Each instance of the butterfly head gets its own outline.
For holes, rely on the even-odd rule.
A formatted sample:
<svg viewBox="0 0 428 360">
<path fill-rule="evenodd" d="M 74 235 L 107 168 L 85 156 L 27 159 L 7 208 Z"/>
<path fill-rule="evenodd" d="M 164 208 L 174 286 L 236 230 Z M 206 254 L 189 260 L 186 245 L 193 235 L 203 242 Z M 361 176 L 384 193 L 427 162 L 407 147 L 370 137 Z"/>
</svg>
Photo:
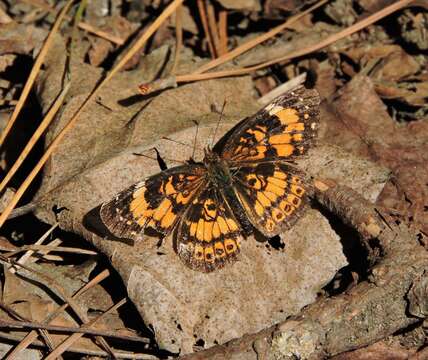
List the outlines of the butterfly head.
<svg viewBox="0 0 428 360">
<path fill-rule="evenodd" d="M 204 148 L 204 156 L 203 163 L 208 167 L 209 164 L 218 163 L 220 160 L 220 158 L 218 154 L 212 151 L 212 149 L 208 146 Z"/>
</svg>

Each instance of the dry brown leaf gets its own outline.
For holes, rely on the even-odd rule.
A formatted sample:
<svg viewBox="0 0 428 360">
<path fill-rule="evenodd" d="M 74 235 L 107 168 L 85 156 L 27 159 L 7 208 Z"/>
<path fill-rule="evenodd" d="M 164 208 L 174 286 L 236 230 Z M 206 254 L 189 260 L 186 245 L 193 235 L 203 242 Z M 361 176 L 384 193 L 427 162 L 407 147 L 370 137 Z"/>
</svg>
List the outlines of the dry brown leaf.
<svg viewBox="0 0 428 360">
<path fill-rule="evenodd" d="M 91 47 L 88 52 L 89 61 L 92 66 L 98 66 L 106 59 L 109 54 L 114 48 L 114 46 L 108 41 L 104 39 L 100 38 L 96 38 L 91 41 Z"/>
<path fill-rule="evenodd" d="M 24 24 L 18 24 L 14 22 L 8 23 L 10 24 L 1 25 L 0 40 L 0 55 L 7 54 L 29 54 L 35 48 L 40 48 L 44 40 L 47 35 L 47 31 L 40 28 Z"/>
<path fill-rule="evenodd" d="M 11 243 L 8 239 L 2 236 L 0 236 L 0 250 L 3 251 L 13 251 L 17 249 L 19 248 L 17 247 Z"/>
<path fill-rule="evenodd" d="M 198 28 L 196 23 L 195 22 L 194 18 L 193 18 L 188 6 L 183 5 L 181 8 L 182 8 L 181 19 L 182 23 L 182 27 L 184 31 L 187 31 L 193 34 L 198 34 Z M 175 15 L 168 19 L 168 23 L 171 27 L 175 28 L 176 24 L 176 17 Z"/>
<path fill-rule="evenodd" d="M 112 16 L 104 16 L 99 19 L 99 26 L 97 30 L 99 30 L 107 34 L 110 34 L 119 38 L 125 43 L 134 32 L 138 29 L 140 25 L 129 21 L 125 18 L 119 15 Z M 96 39 L 103 39 L 93 35 L 91 38 Z M 111 42 L 109 42 L 112 49 L 114 48 Z M 104 39 L 104 41 L 108 41 L 108 39 Z"/>
<path fill-rule="evenodd" d="M 396 99 L 413 106 L 418 106 L 425 107 L 427 103 L 426 100 L 428 97 L 428 81 L 419 83 L 417 82 L 403 83 L 399 84 L 392 82 L 375 82 L 376 91 L 380 96 L 386 99 Z"/>
<path fill-rule="evenodd" d="M 370 63 L 377 63 L 377 64 L 370 74 L 373 79 L 387 81 L 397 81 L 407 77 L 416 73 L 420 70 L 420 65 L 415 59 L 404 51 L 399 45 L 378 44 L 380 45 L 365 44 L 365 45 L 346 50 L 344 53 L 352 59 L 356 63 L 363 67 Z"/>
<path fill-rule="evenodd" d="M 428 123 L 424 121 L 411 122 L 400 126 L 390 118 L 386 108 L 375 92 L 375 86 L 368 77 L 357 76 L 342 90 L 341 97 L 334 102 L 335 113 L 325 113 L 324 119 L 326 120 L 325 139 L 350 151 L 371 159 L 382 165 L 390 168 L 393 172 L 391 183 L 384 190 L 379 200 L 381 205 L 398 210 L 417 227 L 428 234 L 428 215 L 426 209 L 428 202 L 428 191 L 426 186 L 428 179 Z"/>
</svg>

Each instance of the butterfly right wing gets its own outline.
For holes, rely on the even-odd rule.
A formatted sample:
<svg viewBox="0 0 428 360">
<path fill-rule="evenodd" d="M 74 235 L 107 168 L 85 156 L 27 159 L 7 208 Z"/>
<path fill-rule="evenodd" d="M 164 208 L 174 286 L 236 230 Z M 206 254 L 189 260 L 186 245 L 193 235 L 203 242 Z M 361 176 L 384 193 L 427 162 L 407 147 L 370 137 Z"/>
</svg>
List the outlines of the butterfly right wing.
<svg viewBox="0 0 428 360">
<path fill-rule="evenodd" d="M 278 97 L 269 104 L 250 117 L 241 121 L 217 142 L 213 150 L 231 164 L 238 166 L 243 163 L 275 161 L 292 161 L 304 154 L 313 144 L 316 137 L 319 123 L 319 107 L 320 99 L 316 90 L 301 86 Z"/>
<path fill-rule="evenodd" d="M 240 202 L 243 206 L 250 221 L 261 233 L 268 237 L 276 235 L 285 230 L 290 228 L 304 212 L 306 208 L 306 193 L 308 189 L 306 176 L 296 168 L 288 164 L 279 162 L 249 164 L 232 169 L 235 193 Z"/>
<path fill-rule="evenodd" d="M 210 272 L 223 266 L 227 263 L 236 260 L 239 251 L 242 238 L 240 226 L 233 213 L 223 196 L 217 188 L 209 184 L 198 194 L 197 194 L 181 218 L 175 236 L 175 242 L 176 250 L 182 261 L 190 268 L 205 272 Z"/>
<path fill-rule="evenodd" d="M 152 176 L 141 182 L 135 184 L 118 194 L 111 200 L 102 204 L 100 211 L 101 220 L 112 234 L 120 238 L 137 239 L 141 237 L 145 228 L 149 227 L 164 235 L 168 234 L 173 228 L 182 214 L 205 182 L 205 167 L 196 165 L 185 165 L 172 168 Z"/>
</svg>

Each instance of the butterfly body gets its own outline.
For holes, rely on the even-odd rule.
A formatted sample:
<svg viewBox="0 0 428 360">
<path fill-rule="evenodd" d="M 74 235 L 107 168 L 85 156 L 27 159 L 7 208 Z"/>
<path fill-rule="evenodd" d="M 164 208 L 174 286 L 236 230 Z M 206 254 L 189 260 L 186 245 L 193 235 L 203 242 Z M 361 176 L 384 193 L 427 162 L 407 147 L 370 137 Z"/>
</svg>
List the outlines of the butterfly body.
<svg viewBox="0 0 428 360">
<path fill-rule="evenodd" d="M 315 90 L 310 90 L 300 87 L 292 92 L 282 95 L 253 116 L 243 120 L 228 132 L 213 148 L 206 148 L 203 162 L 190 161 L 186 164 L 155 174 L 123 191 L 110 201 L 103 204 L 100 211 L 102 221 L 113 234 L 120 237 L 139 239 L 143 237 L 145 229 L 151 228 L 164 235 L 174 232 L 174 247 L 182 261 L 190 268 L 205 272 L 213 271 L 237 259 L 243 240 L 256 229 L 266 236 L 273 236 L 292 226 L 304 211 L 307 185 L 305 176 L 292 162 L 304 154 L 312 143 L 317 131 L 319 97 Z"/>
<path fill-rule="evenodd" d="M 232 178 L 230 172 L 230 168 L 227 161 L 223 160 L 219 155 L 210 149 L 206 147 L 203 163 L 206 169 L 207 175 L 207 180 L 211 182 L 213 186 L 220 187 L 226 187 L 231 186 L 232 182 Z"/>
</svg>

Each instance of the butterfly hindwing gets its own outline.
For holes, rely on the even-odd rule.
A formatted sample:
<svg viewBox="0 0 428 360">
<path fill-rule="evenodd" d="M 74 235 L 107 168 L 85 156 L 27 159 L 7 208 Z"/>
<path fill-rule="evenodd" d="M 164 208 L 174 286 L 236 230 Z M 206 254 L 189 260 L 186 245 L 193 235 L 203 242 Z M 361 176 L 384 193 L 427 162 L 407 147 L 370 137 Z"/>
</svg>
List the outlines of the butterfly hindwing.
<svg viewBox="0 0 428 360">
<path fill-rule="evenodd" d="M 190 268 L 205 272 L 209 272 L 221 267 L 228 262 L 235 260 L 240 250 L 240 245 L 242 239 L 240 225 L 221 193 L 214 187 L 208 185 L 205 190 L 200 193 L 193 199 L 191 204 L 182 217 L 175 234 L 176 250 L 183 262 Z"/>
<path fill-rule="evenodd" d="M 281 163 L 263 163 L 247 165 L 232 170 L 233 176 L 235 193 L 246 211 L 248 218 L 252 223 L 260 232 L 269 237 L 276 235 L 282 231 L 291 227 L 304 211 L 306 187 L 304 180 L 304 175 L 292 166 Z"/>
<path fill-rule="evenodd" d="M 221 154 L 222 158 L 234 163 L 243 162 L 254 162 L 278 160 L 292 160 L 296 157 L 305 153 L 311 145 L 316 134 L 319 120 L 319 96 L 316 90 L 309 90 L 301 86 L 292 91 L 280 96 L 253 116 L 242 121 L 230 131 L 219 141 L 214 150 Z"/>
<path fill-rule="evenodd" d="M 184 165 L 164 171 L 132 186 L 116 195 L 113 199 L 101 205 L 100 215 L 103 222 L 112 234 L 121 238 L 128 238 L 132 239 L 142 237 L 143 230 L 147 227 L 152 228 L 158 232 L 165 235 L 171 231 L 179 218 L 204 182 L 205 169 L 201 166 L 193 165 Z"/>
</svg>

